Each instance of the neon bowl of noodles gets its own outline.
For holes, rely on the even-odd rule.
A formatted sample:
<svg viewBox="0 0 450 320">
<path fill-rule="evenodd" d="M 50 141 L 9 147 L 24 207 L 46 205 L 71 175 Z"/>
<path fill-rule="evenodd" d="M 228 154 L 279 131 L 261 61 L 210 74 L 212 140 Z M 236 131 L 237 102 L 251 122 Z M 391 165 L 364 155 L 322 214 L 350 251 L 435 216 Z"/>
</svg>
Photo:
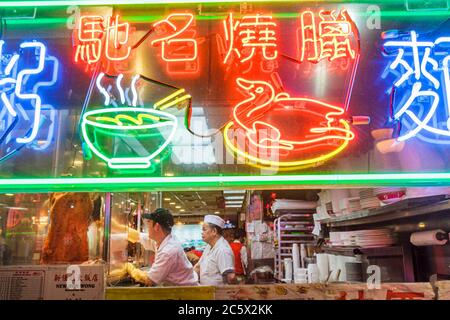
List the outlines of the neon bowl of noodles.
<svg viewBox="0 0 450 320">
<path fill-rule="evenodd" d="M 171 142 L 175 134 L 178 122 L 175 116 L 164 111 L 146 108 L 134 107 L 120 107 L 116 108 L 107 108 L 89 111 L 83 114 L 81 127 L 83 138 L 90 151 L 107 163 L 110 168 L 117 169 L 125 169 L 130 168 L 142 169 L 149 168 L 152 164 L 152 160 L 160 154 Z"/>
</svg>

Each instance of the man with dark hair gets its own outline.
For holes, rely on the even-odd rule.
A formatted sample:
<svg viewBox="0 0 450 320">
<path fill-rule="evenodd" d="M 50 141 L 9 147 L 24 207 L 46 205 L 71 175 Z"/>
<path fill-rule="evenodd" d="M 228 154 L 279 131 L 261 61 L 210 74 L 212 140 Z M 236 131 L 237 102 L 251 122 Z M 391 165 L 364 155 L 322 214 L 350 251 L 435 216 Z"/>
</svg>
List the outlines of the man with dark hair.
<svg viewBox="0 0 450 320">
<path fill-rule="evenodd" d="M 148 273 L 135 268 L 132 264 L 127 264 L 127 272 L 136 280 L 150 286 L 157 285 L 175 285 L 192 286 L 198 284 L 198 278 L 193 269 L 193 267 L 187 258 L 181 245 L 171 234 L 172 227 L 174 223 L 173 217 L 169 210 L 160 208 L 149 214 L 145 214 L 142 216 L 148 223 L 148 227 L 149 237 L 155 241 L 157 245 L 155 260 Z"/>
<path fill-rule="evenodd" d="M 193 246 L 190 248 L 190 252 L 191 252 L 197 256 L 199 259 L 202 255 L 202 252 L 198 250 L 196 250 L 195 246 Z"/>
<path fill-rule="evenodd" d="M 223 236 L 223 230 L 225 223 L 223 219 L 215 215 L 205 215 L 204 222 L 202 228 L 202 238 L 207 244 L 207 245 L 199 261 L 194 268 L 196 272 L 200 275 L 200 285 L 221 285 L 229 283 L 235 283 L 234 262 L 234 257 L 230 246 Z"/>
</svg>

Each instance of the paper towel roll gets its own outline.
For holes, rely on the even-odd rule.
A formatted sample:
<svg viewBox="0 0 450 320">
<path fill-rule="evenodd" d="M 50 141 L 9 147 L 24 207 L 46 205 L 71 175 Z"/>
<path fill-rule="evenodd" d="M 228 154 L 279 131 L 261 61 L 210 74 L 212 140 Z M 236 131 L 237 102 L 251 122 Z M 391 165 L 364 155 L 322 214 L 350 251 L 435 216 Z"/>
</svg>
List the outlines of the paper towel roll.
<svg viewBox="0 0 450 320">
<path fill-rule="evenodd" d="M 292 255 L 293 265 L 293 269 L 296 270 L 296 269 L 301 267 L 300 260 L 300 258 L 299 247 L 297 243 L 294 243 L 292 246 Z"/>
<path fill-rule="evenodd" d="M 446 233 L 442 230 L 438 229 L 440 230 L 434 230 L 419 232 L 412 233 L 410 237 L 410 241 L 413 245 L 418 246 L 440 245 L 445 245 L 448 241 L 448 239 L 442 239 L 441 236 L 445 235 L 445 237 L 447 237 Z"/>
<path fill-rule="evenodd" d="M 328 254 L 322 253 L 318 253 L 316 256 L 318 269 L 319 273 L 319 278 L 320 282 L 326 282 L 329 276 L 329 267 Z"/>
<path fill-rule="evenodd" d="M 286 258 L 283 260 L 284 264 L 285 275 L 284 280 L 289 283 L 292 282 L 293 276 L 293 270 L 292 259 L 290 258 Z"/>
</svg>

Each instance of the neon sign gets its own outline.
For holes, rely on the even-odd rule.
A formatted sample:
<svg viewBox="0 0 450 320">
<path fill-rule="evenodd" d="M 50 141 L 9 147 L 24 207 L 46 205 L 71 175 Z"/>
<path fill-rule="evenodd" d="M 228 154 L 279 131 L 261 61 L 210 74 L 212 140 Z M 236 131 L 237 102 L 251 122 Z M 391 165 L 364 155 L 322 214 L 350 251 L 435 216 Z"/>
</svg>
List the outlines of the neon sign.
<svg viewBox="0 0 450 320">
<path fill-rule="evenodd" d="M 330 62 L 354 60 L 345 100 L 342 106 L 302 95 L 294 97 L 283 89 L 282 80 L 277 72 L 272 72 L 269 80 L 260 75 L 252 79 L 238 75 L 236 82 L 238 90 L 243 91 L 247 98 L 237 103 L 233 108 L 231 121 L 226 124 L 224 131 L 224 137 L 227 147 L 238 157 L 246 159 L 248 164 L 260 167 L 270 167 L 285 170 L 303 169 L 312 166 L 316 166 L 332 158 L 344 150 L 355 137 L 350 124 L 368 124 L 368 117 L 361 117 L 361 122 L 357 123 L 349 119 L 356 119 L 346 116 L 359 59 L 359 35 L 356 27 L 345 9 L 339 12 L 321 10 L 317 17 L 311 10 L 300 13 L 299 44 L 301 58 L 297 63 L 307 62 L 316 63 L 325 60 Z M 276 24 L 269 15 L 244 16 L 241 21 L 234 22 L 231 12 L 227 20 L 223 22 L 228 49 L 224 57 L 224 63 L 238 59 L 240 63 L 257 59 L 277 61 L 279 57 L 287 57 L 277 50 Z M 256 50 L 261 50 L 260 56 L 256 56 Z"/>
<path fill-rule="evenodd" d="M 344 108 L 313 99 L 302 97 L 292 97 L 286 92 L 277 92 L 271 83 L 263 81 L 250 81 L 239 77 L 236 82 L 239 87 L 247 92 L 248 98 L 238 103 L 233 109 L 233 120 L 226 125 L 224 135 L 226 145 L 234 152 L 258 165 L 274 167 L 300 167 L 317 164 L 333 157 L 345 149 L 349 143 L 355 136 L 344 117 Z M 298 122 L 296 127 L 277 126 L 271 123 L 274 114 L 286 112 L 285 119 L 289 117 L 295 117 Z M 248 150 L 258 150 L 258 155 L 275 152 L 280 159 L 274 160 L 257 156 Z M 238 142 L 233 141 L 231 131 L 237 131 L 243 129 L 244 140 L 238 138 Z M 295 160 L 284 160 L 284 158 Z"/>
<path fill-rule="evenodd" d="M 261 14 L 243 16 L 241 20 L 234 21 L 232 13 L 229 13 L 227 20 L 223 22 L 223 26 L 225 37 L 227 51 L 223 60 L 224 64 L 237 58 L 241 64 L 254 58 L 257 50 L 261 52 L 262 56 L 265 60 L 274 60 L 278 57 L 276 32 L 275 29 L 277 25 L 270 15 L 259 15 Z"/>
<path fill-rule="evenodd" d="M 384 53 L 390 57 L 395 55 L 395 59 L 387 66 L 391 72 L 395 72 L 397 76 L 391 91 L 391 121 L 395 124 L 400 124 L 396 139 L 400 142 L 416 137 L 424 141 L 441 144 L 450 144 L 450 85 L 449 64 L 450 56 L 449 51 L 450 37 L 443 36 L 430 41 L 419 40 L 419 36 L 415 31 L 411 31 L 398 40 L 391 40 L 384 43 Z"/>
<path fill-rule="evenodd" d="M 132 47 L 128 45 L 129 31 L 129 23 L 119 23 L 119 15 L 106 18 L 106 24 L 104 17 L 97 15 L 80 16 L 77 37 L 77 46 L 75 56 L 75 62 L 83 61 L 89 64 L 93 64 L 99 62 L 103 56 L 110 61 L 121 61 L 126 60 L 130 55 Z"/>
<path fill-rule="evenodd" d="M 58 60 L 54 57 L 47 55 L 47 48 L 43 43 L 36 41 L 24 42 L 20 45 L 21 53 L 5 54 L 4 49 L 5 42 L 0 39 L 0 55 L 3 61 L 2 66 L 3 68 L 0 80 L 1 89 L 0 97 L 4 106 L 0 113 L 0 118 L 4 119 L 5 129 L 0 137 L 0 143 L 10 143 L 10 147 L 7 148 L 6 154 L 1 157 L 0 161 L 4 161 L 27 145 L 35 150 L 44 150 L 50 145 L 53 138 L 56 116 L 56 112 L 52 105 L 42 103 L 43 101 L 40 88 L 49 87 L 53 86 L 57 81 L 59 66 Z M 39 143 L 35 143 L 39 136 L 44 123 L 49 123 L 48 131 L 44 140 L 39 139 Z M 14 138 L 16 132 L 22 131 L 25 122 L 29 128 L 23 136 Z M 45 81 L 44 74 L 44 69 L 51 69 L 51 79 Z M 24 56 L 31 52 L 32 54 L 31 59 L 24 58 Z M 31 118 L 26 110 L 31 110 Z"/>
<path fill-rule="evenodd" d="M 191 99 L 190 95 L 185 93 L 185 89 L 180 89 L 153 104 L 153 108 L 137 107 L 138 94 L 135 87 L 140 75 L 133 76 L 131 83 L 131 92 L 133 93 L 132 106 L 122 107 L 106 107 L 113 103 L 109 92 L 102 85 L 102 80 L 105 75 L 101 72 L 96 80 L 97 88 L 104 97 L 106 108 L 89 111 L 82 116 L 81 127 L 83 139 L 90 151 L 107 163 L 111 169 L 146 169 L 152 166 L 153 162 L 158 162 L 156 157 L 167 148 L 173 139 L 178 126 L 178 119 L 170 113 L 163 111 L 171 107 L 180 105 L 184 101 Z M 122 105 L 128 102 L 122 85 L 123 76 L 121 73 L 116 79 L 116 85 Z"/>
<path fill-rule="evenodd" d="M 156 22 L 152 25 L 154 31 L 158 34 L 157 38 L 151 41 L 151 45 L 160 49 L 160 54 L 162 62 L 165 66 L 167 74 L 174 76 L 186 76 L 199 74 L 200 69 L 199 48 L 199 41 L 197 38 L 197 32 L 195 28 L 195 24 L 194 15 L 190 13 L 171 13 L 166 18 Z"/>
<path fill-rule="evenodd" d="M 151 166 L 151 160 L 163 151 L 170 143 L 175 133 L 177 126 L 177 118 L 169 113 L 163 112 L 158 110 L 141 108 L 127 107 L 121 108 L 108 108 L 86 112 L 83 116 L 82 123 L 82 131 L 83 137 L 89 148 L 100 158 L 106 162 L 111 169 L 145 169 Z M 169 134 L 168 138 L 162 143 L 155 147 L 151 144 L 153 148 L 142 150 L 144 154 L 136 154 L 132 157 L 128 156 L 117 156 L 104 147 L 105 145 L 99 142 L 104 140 L 112 142 L 115 138 L 119 137 L 126 141 L 134 139 L 146 146 L 152 140 L 160 137 L 163 130 Z M 94 132 L 93 135 L 87 134 L 90 130 Z M 90 137 L 94 136 L 95 140 Z"/>
<path fill-rule="evenodd" d="M 300 14 L 300 61 L 308 61 L 313 63 L 317 63 L 324 59 L 331 61 L 342 58 L 355 59 L 359 52 L 359 48 L 352 44 L 352 35 L 357 37 L 358 33 L 354 24 L 346 10 L 341 10 L 337 16 L 335 10 L 328 11 L 320 10 L 318 19 L 312 11 L 305 11 Z"/>
<path fill-rule="evenodd" d="M 169 62 L 194 61 L 198 56 L 198 45 L 195 39 L 186 37 L 183 35 L 192 24 L 194 20 L 193 14 L 187 13 L 175 13 L 170 15 L 166 18 L 153 24 L 154 29 L 163 29 L 163 26 L 170 30 L 165 32 L 170 34 L 152 41 L 150 45 L 161 45 L 161 56 L 164 61 Z M 185 20 L 184 26 L 179 28 L 170 20 L 175 20 L 177 17 Z"/>
<path fill-rule="evenodd" d="M 343 151 L 355 136 L 350 127 L 351 119 L 346 115 L 359 57 L 359 36 L 355 25 L 345 9 L 338 12 L 321 10 L 317 17 L 311 10 L 300 13 L 301 31 L 301 57 L 300 62 L 318 63 L 322 60 L 335 61 L 341 58 L 355 60 L 345 101 L 342 106 L 303 95 L 293 97 L 283 89 L 280 77 L 277 72 L 279 58 L 283 56 L 277 45 L 277 24 L 270 14 L 246 14 L 236 20 L 231 12 L 222 24 L 225 41 L 219 48 L 222 64 L 228 65 L 250 63 L 249 70 L 253 70 L 253 62 L 260 62 L 264 73 L 270 73 L 271 81 L 259 73 L 251 80 L 243 77 L 239 69 L 235 85 L 250 97 L 234 105 L 231 121 L 223 127 L 227 130 L 225 137 L 226 145 L 240 156 L 256 161 L 257 165 L 273 165 L 293 169 L 322 163 Z M 143 113 L 137 113 L 137 104 L 138 95 L 135 88 L 137 77 L 133 78 L 130 89 L 123 90 L 123 73 L 115 77 L 115 85 L 120 99 L 113 99 L 110 91 L 111 87 L 106 88 L 101 85 L 105 73 L 100 73 L 95 82 L 99 93 L 104 97 L 104 109 L 90 111 L 82 116 L 83 138 L 91 151 L 106 162 L 110 168 L 138 169 L 151 167 L 151 161 L 167 147 L 178 125 L 171 116 L 162 114 L 167 108 L 178 106 L 192 97 L 180 88 L 154 104 L 152 109 L 142 108 Z M 129 24 L 119 22 L 119 16 L 107 18 L 105 27 L 101 16 L 81 16 L 78 34 L 80 44 L 77 48 L 76 57 L 88 63 L 98 62 L 104 56 L 109 60 L 123 60 L 129 57 L 131 49 L 137 47 L 128 45 Z M 157 35 L 149 44 L 157 49 L 169 75 L 172 65 L 192 63 L 198 68 L 199 48 L 194 27 L 195 21 L 193 13 L 171 13 L 161 20 L 154 22 L 152 27 L 138 43 L 142 43 L 153 31 Z M 254 150 L 275 154 L 278 159 L 268 161 L 251 155 Z M 228 132 L 243 130 L 244 144 L 232 142 Z M 108 54 L 110 40 L 116 50 L 122 50 L 122 55 L 113 57 Z M 111 137 L 119 138 L 128 147 L 127 152 L 118 151 L 117 143 Z M 286 117 L 297 123 L 292 123 L 292 131 L 276 118 Z M 166 138 L 156 139 L 158 131 L 167 125 L 168 132 L 161 134 Z M 133 91 L 133 101 L 129 101 L 127 93 Z M 161 141 L 150 146 L 150 141 Z"/>
</svg>

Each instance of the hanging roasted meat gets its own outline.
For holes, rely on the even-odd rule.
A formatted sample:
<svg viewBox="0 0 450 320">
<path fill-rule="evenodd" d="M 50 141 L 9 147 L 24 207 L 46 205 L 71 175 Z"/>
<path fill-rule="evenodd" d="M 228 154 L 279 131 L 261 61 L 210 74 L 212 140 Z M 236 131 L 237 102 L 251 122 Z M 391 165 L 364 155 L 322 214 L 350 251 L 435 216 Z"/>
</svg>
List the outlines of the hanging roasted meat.
<svg viewBox="0 0 450 320">
<path fill-rule="evenodd" d="M 41 263 L 46 264 L 73 263 L 81 263 L 89 260 L 88 239 L 88 233 L 89 219 L 93 209 L 93 203 L 90 197 L 89 193 L 57 193 L 51 195 L 50 204 L 50 224 L 49 229 L 42 253 Z"/>
</svg>

